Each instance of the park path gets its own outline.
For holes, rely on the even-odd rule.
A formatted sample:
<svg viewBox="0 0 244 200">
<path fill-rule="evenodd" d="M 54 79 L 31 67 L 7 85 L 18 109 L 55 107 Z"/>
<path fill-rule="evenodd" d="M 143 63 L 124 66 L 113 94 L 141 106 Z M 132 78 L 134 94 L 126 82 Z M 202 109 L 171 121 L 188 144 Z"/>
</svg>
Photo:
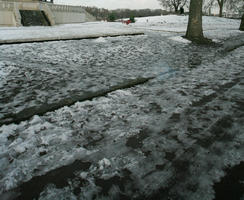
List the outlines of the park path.
<svg viewBox="0 0 244 200">
<path fill-rule="evenodd" d="M 95 93 L 105 87 L 117 86 L 124 82 L 144 78 L 155 77 L 135 87 L 119 88 L 102 96 L 68 106 L 61 106 L 53 111 L 34 116 L 28 120 L 20 120 L 18 124 L 4 122 L 0 127 L 1 156 L 0 193 L 8 199 L 63 199 L 67 198 L 90 199 L 105 199 L 109 197 L 113 199 L 199 199 L 214 199 L 214 183 L 224 176 L 224 170 L 239 164 L 244 158 L 244 140 L 243 129 L 244 115 L 243 110 L 244 94 L 243 81 L 244 71 L 243 46 L 227 52 L 220 46 L 206 46 L 201 48 L 193 44 L 184 44 L 167 39 L 173 35 L 159 35 L 152 32 L 145 36 L 111 38 L 95 40 L 72 41 L 2 46 L 5 50 L 1 57 L 2 74 L 6 75 L 1 81 L 1 121 L 6 119 L 9 113 L 17 113 L 30 108 L 63 99 L 72 94 L 81 94 L 87 91 Z M 19 191 L 21 196 L 16 197 Z"/>
</svg>

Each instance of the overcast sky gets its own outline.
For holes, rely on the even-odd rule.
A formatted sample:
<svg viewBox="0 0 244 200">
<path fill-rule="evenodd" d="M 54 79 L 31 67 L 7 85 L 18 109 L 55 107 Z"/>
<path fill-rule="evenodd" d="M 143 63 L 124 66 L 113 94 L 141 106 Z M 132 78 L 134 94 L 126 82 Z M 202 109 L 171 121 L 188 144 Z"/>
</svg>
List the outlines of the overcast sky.
<svg viewBox="0 0 244 200">
<path fill-rule="evenodd" d="M 97 7 L 111 9 L 123 8 L 138 9 L 142 9 L 146 8 L 155 9 L 161 8 L 158 2 L 158 0 L 54 0 L 54 3 L 72 5 L 91 6 L 95 6 Z"/>
</svg>

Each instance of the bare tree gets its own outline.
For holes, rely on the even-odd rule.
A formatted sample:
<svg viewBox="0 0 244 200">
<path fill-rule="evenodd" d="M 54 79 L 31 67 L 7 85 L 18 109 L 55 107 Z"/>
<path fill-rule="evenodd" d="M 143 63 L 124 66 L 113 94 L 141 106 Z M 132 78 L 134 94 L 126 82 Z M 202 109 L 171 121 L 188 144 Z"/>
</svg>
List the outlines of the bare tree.
<svg viewBox="0 0 244 200">
<path fill-rule="evenodd" d="M 233 1 L 231 0 L 210 0 L 209 2 L 212 7 L 216 1 L 219 8 L 219 17 L 222 17 L 223 16 L 223 12 L 224 6 L 228 1 Z"/>
<path fill-rule="evenodd" d="M 232 12 L 232 14 L 237 14 L 237 16 L 242 16 L 241 18 L 241 22 L 239 30 L 244 31 L 244 0 L 229 0 L 225 3 L 227 3 L 226 6 L 226 8 L 227 10 Z"/>
<path fill-rule="evenodd" d="M 215 1 L 217 0 L 203 0 L 203 10 L 205 14 L 211 15 L 211 11 L 215 4 Z"/>
<path fill-rule="evenodd" d="M 224 3 L 228 0 L 217 0 L 219 7 L 219 17 L 222 17 L 223 15 L 223 11 Z"/>
<path fill-rule="evenodd" d="M 242 16 L 240 27 L 239 29 L 240 31 L 244 31 L 244 13 Z"/>
<path fill-rule="evenodd" d="M 170 9 L 174 8 L 175 12 L 178 12 L 179 8 L 182 7 L 183 7 L 187 4 L 188 0 L 158 0 L 163 7 L 166 8 L 170 8 Z"/>
<path fill-rule="evenodd" d="M 244 0 L 216 0 L 219 7 L 219 17 L 222 17 L 223 15 L 223 11 L 225 7 L 225 10 L 229 11 L 233 13 L 238 12 L 236 11 L 241 11 L 239 10 L 243 7 L 244 1 Z"/>
<path fill-rule="evenodd" d="M 229 0 L 226 2 L 226 6 L 225 6 L 227 11 L 233 14 L 237 15 L 242 16 L 242 15 L 244 12 L 244 0 Z"/>
</svg>

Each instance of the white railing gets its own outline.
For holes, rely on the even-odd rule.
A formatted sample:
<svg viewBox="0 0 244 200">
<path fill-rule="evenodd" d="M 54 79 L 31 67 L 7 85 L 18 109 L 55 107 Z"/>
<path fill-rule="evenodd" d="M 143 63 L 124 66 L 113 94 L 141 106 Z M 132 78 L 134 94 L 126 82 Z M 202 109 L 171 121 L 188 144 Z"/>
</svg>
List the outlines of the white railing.
<svg viewBox="0 0 244 200">
<path fill-rule="evenodd" d="M 52 4 L 48 4 L 49 8 L 54 11 L 69 12 L 76 12 L 80 13 L 81 12 L 85 12 L 85 11 L 82 7 L 78 6 L 62 5 Z"/>
</svg>

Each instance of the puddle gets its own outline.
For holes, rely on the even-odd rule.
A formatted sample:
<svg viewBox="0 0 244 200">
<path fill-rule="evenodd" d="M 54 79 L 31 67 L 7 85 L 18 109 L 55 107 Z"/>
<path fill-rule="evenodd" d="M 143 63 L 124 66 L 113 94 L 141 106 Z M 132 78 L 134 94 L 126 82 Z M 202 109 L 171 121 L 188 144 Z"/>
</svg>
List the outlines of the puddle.
<svg viewBox="0 0 244 200">
<path fill-rule="evenodd" d="M 226 170 L 226 176 L 222 178 L 220 182 L 216 183 L 215 183 L 214 187 L 215 193 L 215 199 L 213 200 L 243 200 L 244 198 L 244 162 L 241 162 L 240 164 L 230 169 Z"/>
<path fill-rule="evenodd" d="M 14 200 L 27 200 L 38 199 L 40 194 L 45 188 L 48 184 L 53 184 L 58 188 L 63 188 L 69 185 L 69 180 L 74 178 L 76 177 L 75 172 L 78 171 L 84 170 L 88 170 L 91 164 L 90 162 L 85 162 L 77 160 L 76 161 L 69 165 L 58 168 L 51 171 L 46 174 L 41 176 L 37 176 L 19 186 L 18 188 L 14 190 L 15 192 L 19 193 L 19 196 Z"/>
<path fill-rule="evenodd" d="M 138 148 L 142 148 L 144 139 L 147 139 L 145 138 L 149 137 L 148 132 L 147 130 L 141 130 L 140 133 L 136 134 L 138 135 L 132 136 L 127 139 L 126 146 L 129 147 L 136 149 Z"/>
<path fill-rule="evenodd" d="M 117 175 L 112 177 L 108 179 L 96 178 L 95 180 L 95 184 L 101 188 L 100 194 L 105 195 L 109 195 L 109 192 L 113 186 L 117 186 L 119 188 L 120 192 L 119 192 L 120 197 L 124 196 L 123 197 L 125 198 L 118 198 L 119 199 L 131 199 L 125 195 L 121 194 L 126 191 L 128 186 L 130 186 L 130 182 L 132 181 L 131 176 L 130 178 L 131 173 L 128 169 L 124 169 L 122 172 L 122 175 L 124 176 L 117 176 Z"/>
</svg>

